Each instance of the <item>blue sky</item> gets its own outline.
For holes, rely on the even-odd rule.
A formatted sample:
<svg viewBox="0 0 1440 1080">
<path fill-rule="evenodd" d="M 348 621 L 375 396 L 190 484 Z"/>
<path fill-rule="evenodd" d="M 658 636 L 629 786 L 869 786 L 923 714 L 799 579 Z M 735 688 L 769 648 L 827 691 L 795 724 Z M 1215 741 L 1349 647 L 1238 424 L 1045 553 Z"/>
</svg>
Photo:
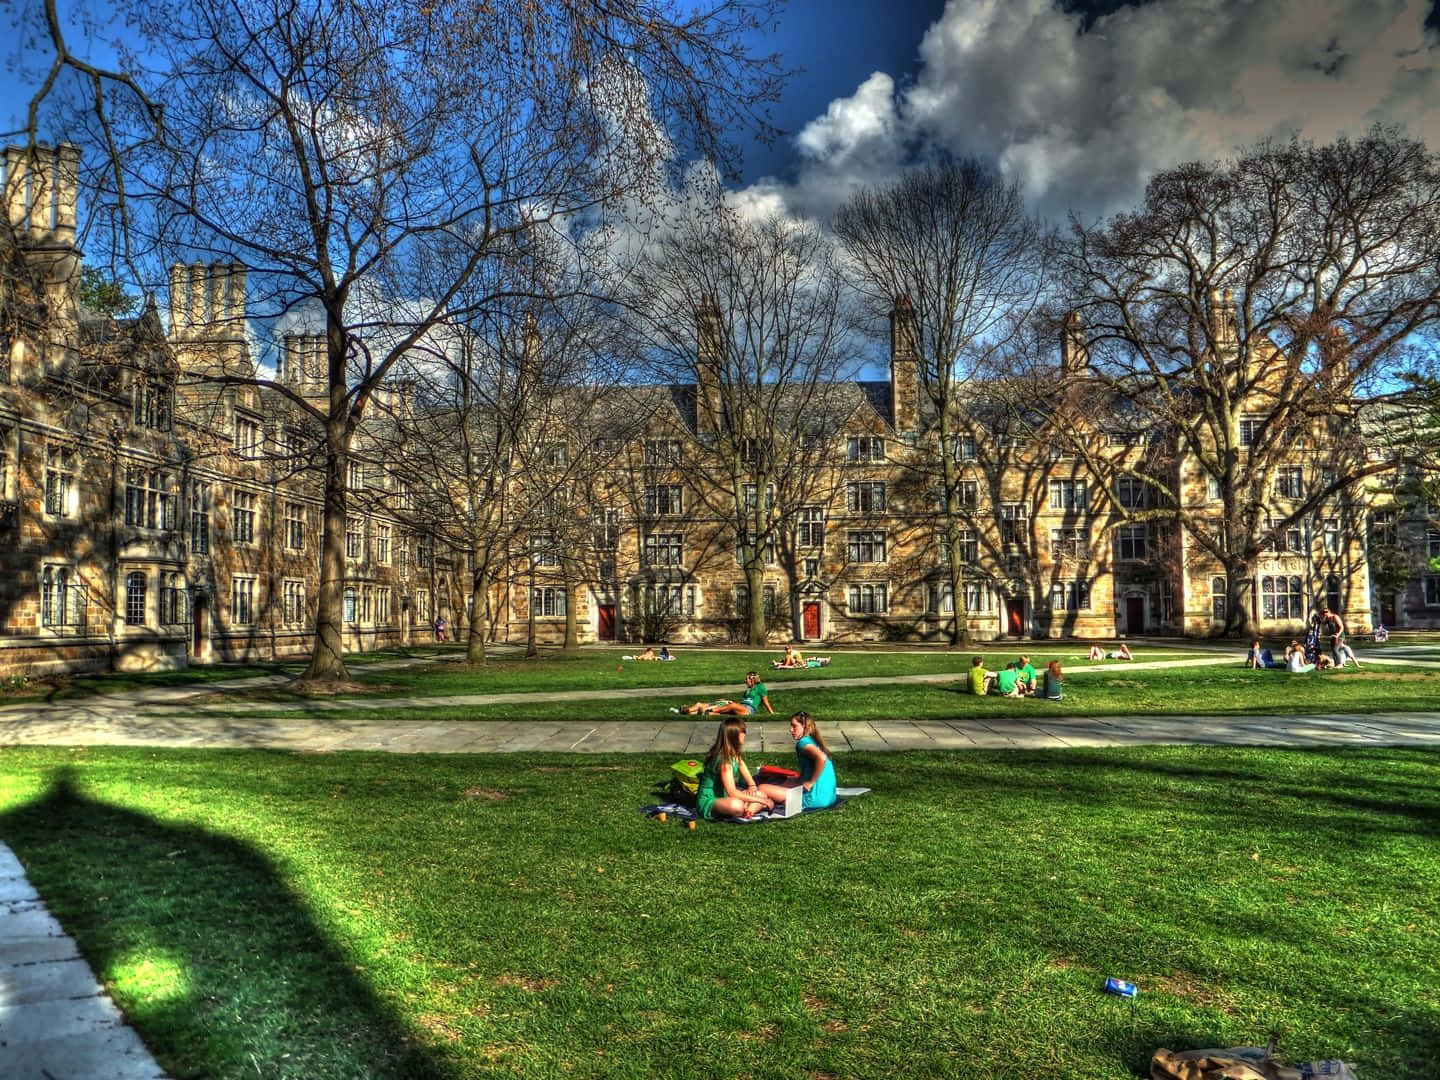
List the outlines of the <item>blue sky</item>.
<svg viewBox="0 0 1440 1080">
<path fill-rule="evenodd" d="M 1054 220 L 1072 211 L 1088 218 L 1133 205 L 1151 174 L 1182 161 L 1221 157 L 1264 137 L 1303 136 L 1324 142 L 1382 121 L 1398 123 L 1440 150 L 1440 0 L 1087 0 L 791 0 L 775 31 L 756 36 L 756 49 L 781 53 L 783 65 L 796 71 L 772 117 L 785 134 L 770 147 L 746 142 L 740 197 L 755 207 L 824 217 L 859 184 L 886 182 L 907 162 L 931 148 L 986 157 L 1019 181 L 1036 208 Z M 105 59 L 104 29 L 87 37 L 81 24 L 86 13 L 103 18 L 109 8 L 99 0 L 62 1 L 76 50 Z M 0 46 L 6 71 L 35 67 L 33 47 L 17 34 Z M 0 80 L 0 122 L 24 100 L 12 83 Z"/>
</svg>

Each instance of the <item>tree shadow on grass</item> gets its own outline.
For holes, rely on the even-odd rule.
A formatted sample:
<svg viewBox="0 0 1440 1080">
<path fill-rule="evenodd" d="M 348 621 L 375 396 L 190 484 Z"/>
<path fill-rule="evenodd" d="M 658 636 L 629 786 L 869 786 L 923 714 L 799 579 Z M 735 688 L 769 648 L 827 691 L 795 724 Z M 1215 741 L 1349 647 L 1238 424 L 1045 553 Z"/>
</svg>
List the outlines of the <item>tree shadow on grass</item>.
<svg viewBox="0 0 1440 1080">
<path fill-rule="evenodd" d="M 267 858 L 242 843 L 198 828 L 168 824 L 85 796 L 63 770 L 43 797 L 0 816 L 0 835 L 12 846 L 34 884 L 164 1068 L 175 1077 L 259 1075 L 294 1077 L 446 1077 L 454 1074 L 400 1022 L 356 974 L 356 964 L 331 942 Z"/>
</svg>

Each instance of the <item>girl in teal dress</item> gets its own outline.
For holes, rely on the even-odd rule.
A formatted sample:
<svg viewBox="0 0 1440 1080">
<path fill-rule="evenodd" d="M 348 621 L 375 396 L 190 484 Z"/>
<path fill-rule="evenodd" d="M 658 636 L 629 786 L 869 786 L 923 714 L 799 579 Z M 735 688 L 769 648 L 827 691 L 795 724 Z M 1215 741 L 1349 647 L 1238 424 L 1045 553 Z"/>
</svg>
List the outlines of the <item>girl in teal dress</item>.
<svg viewBox="0 0 1440 1080">
<path fill-rule="evenodd" d="M 759 810 L 773 809 L 774 802 L 755 783 L 741 755 L 748 725 L 742 717 L 728 716 L 720 723 L 715 740 L 706 757 L 697 792 L 697 810 L 705 820 L 713 820 L 717 817 L 747 817 Z M 742 778 L 745 783 L 742 788 L 739 783 Z"/>
<path fill-rule="evenodd" d="M 799 785 L 803 788 L 802 804 L 805 809 L 822 809 L 836 803 L 836 773 L 832 758 L 813 717 L 801 710 L 790 718 L 790 733 L 796 741 L 795 745 L 799 777 L 781 785 L 762 785 L 759 790 L 772 800 L 778 802 L 784 801 L 787 788 Z"/>
</svg>

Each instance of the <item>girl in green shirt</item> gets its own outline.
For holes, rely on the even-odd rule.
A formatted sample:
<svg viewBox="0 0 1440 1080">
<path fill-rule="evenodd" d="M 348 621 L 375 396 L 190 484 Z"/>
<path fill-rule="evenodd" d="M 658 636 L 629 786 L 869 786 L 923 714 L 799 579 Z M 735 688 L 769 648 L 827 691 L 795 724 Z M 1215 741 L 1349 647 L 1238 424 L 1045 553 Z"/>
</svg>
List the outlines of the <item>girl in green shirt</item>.
<svg viewBox="0 0 1440 1080">
<path fill-rule="evenodd" d="M 717 817 L 749 817 L 759 810 L 773 809 L 774 802 L 757 787 L 741 755 L 747 728 L 744 718 L 728 716 L 720 723 L 715 740 L 706 757 L 703 771 L 698 782 L 697 808 L 703 819 L 713 820 Z M 738 784 L 743 778 L 744 786 Z"/>
</svg>

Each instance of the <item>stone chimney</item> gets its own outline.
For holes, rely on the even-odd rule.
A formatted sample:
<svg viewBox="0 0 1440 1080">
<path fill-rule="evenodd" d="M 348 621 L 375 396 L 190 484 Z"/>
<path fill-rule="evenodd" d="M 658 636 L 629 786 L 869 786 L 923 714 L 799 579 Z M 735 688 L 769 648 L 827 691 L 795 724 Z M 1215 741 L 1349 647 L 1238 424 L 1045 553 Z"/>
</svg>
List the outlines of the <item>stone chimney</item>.
<svg viewBox="0 0 1440 1080">
<path fill-rule="evenodd" d="M 1062 373 L 1069 375 L 1081 374 L 1087 370 L 1089 365 L 1089 356 L 1085 338 L 1084 327 L 1078 311 L 1073 310 L 1065 317 L 1060 336 L 1060 365 Z"/>
<path fill-rule="evenodd" d="M 286 334 L 282 340 L 282 349 L 278 367 L 278 380 L 294 389 L 303 396 L 322 396 L 327 368 L 326 339 L 325 335 L 305 334 Z"/>
<path fill-rule="evenodd" d="M 1234 293 L 1232 288 L 1227 287 L 1222 291 L 1213 288 L 1209 291 L 1207 312 L 1212 340 L 1216 350 L 1232 352 L 1236 349 L 1238 341 L 1236 323 Z M 1225 358 L 1226 362 L 1234 357 Z"/>
<path fill-rule="evenodd" d="M 8 224 L 22 242 L 72 247 L 76 239 L 79 148 L 68 143 L 54 148 L 41 145 L 5 148 L 3 163 L 3 184 Z"/>
<path fill-rule="evenodd" d="M 723 409 L 721 379 L 721 367 L 724 362 L 723 332 L 721 314 L 713 296 L 706 296 L 697 311 L 696 407 L 698 431 L 713 432 L 719 428 Z"/>
<path fill-rule="evenodd" d="M 892 418 L 896 432 L 913 432 L 919 429 L 919 361 L 916 318 L 913 305 L 907 295 L 896 298 L 890 314 L 890 374 Z"/>
<path fill-rule="evenodd" d="M 7 223 L 27 272 L 27 280 L 10 283 L 24 303 L 43 303 L 47 315 L 43 342 L 24 333 L 15 336 L 7 356 L 0 356 L 0 367 L 8 363 L 11 377 L 23 381 L 43 365 L 50 370 L 62 370 L 72 361 L 79 331 L 78 285 L 81 254 L 76 245 L 79 149 L 66 143 L 54 148 L 41 144 L 6 147 L 0 157 L 0 195 L 4 204 Z"/>
<path fill-rule="evenodd" d="M 172 335 L 179 338 L 240 342 L 244 340 L 247 270 L 242 264 L 223 262 L 207 264 L 197 262 L 192 264 L 173 264 L 169 273 L 169 309 Z"/>
</svg>

